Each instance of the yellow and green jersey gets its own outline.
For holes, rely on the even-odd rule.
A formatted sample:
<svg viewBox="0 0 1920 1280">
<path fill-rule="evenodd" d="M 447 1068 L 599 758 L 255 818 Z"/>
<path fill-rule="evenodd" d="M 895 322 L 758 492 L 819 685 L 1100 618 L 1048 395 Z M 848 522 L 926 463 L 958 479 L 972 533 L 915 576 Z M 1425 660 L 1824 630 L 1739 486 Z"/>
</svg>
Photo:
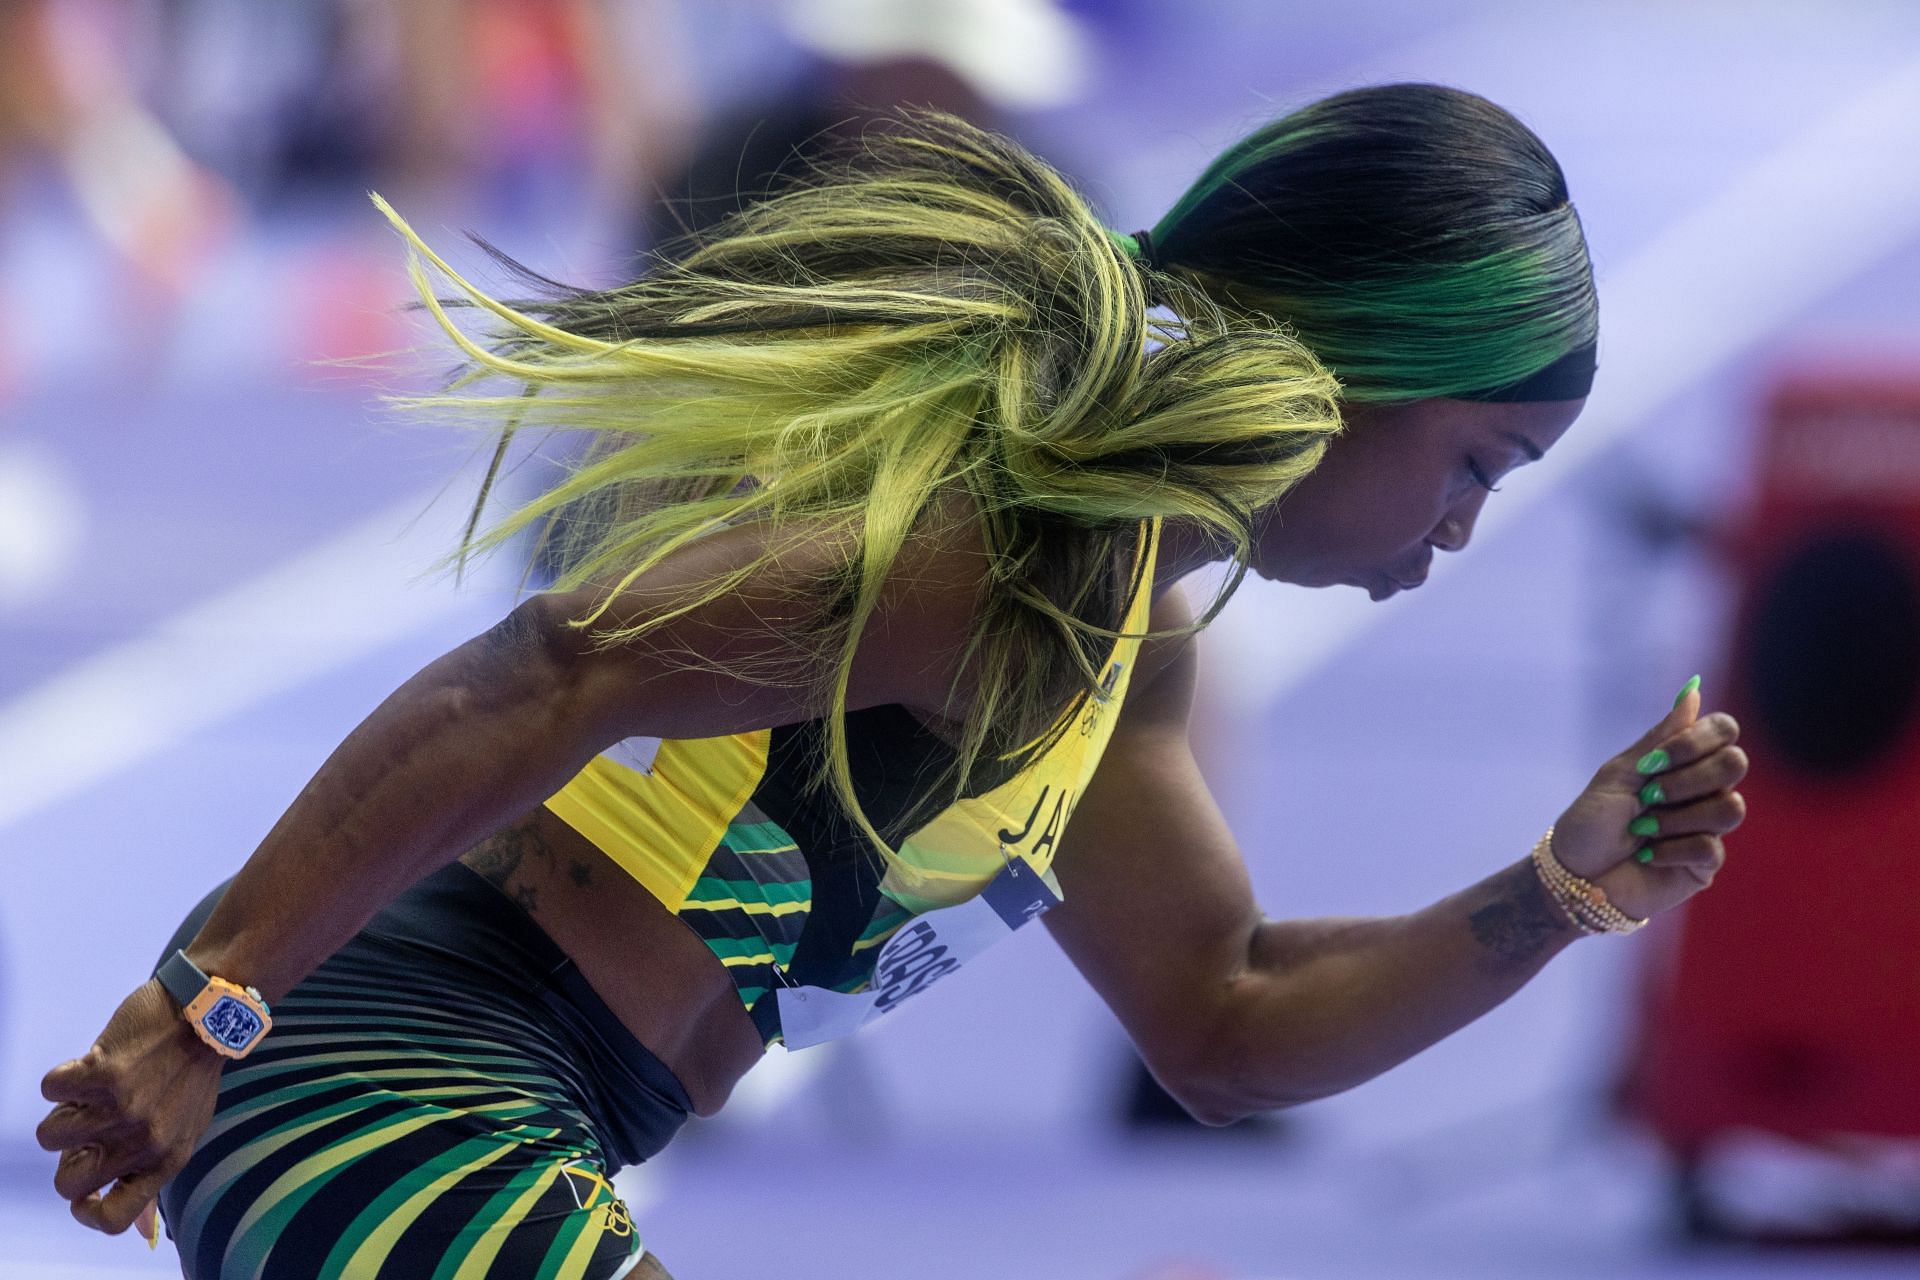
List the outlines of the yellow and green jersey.
<svg viewBox="0 0 1920 1280">
<path fill-rule="evenodd" d="M 856 792 L 871 821 L 894 842 L 898 854 L 881 870 L 868 842 L 846 819 L 831 795 L 809 788 L 823 729 L 819 721 L 703 739 L 627 741 L 598 756 L 546 805 L 634 877 L 699 936 L 725 966 L 764 1040 L 797 1048 L 841 1035 L 911 996 L 996 937 L 1060 899 L 1051 866 L 1068 819 L 1097 766 L 1127 691 L 1141 632 L 1146 631 L 1159 529 L 1144 523 L 1123 628 L 1102 669 L 1102 697 L 1082 699 L 1057 722 L 1049 744 L 1022 772 L 980 786 L 901 837 L 890 830 L 925 782 L 951 760 L 951 748 L 897 704 L 851 712 L 846 725 Z"/>
</svg>

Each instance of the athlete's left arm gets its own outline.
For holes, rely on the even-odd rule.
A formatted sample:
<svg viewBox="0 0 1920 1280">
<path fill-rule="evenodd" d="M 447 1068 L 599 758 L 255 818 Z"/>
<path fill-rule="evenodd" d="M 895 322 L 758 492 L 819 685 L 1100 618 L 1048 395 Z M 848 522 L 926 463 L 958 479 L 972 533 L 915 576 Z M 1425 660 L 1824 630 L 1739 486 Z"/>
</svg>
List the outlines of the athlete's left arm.
<svg viewBox="0 0 1920 1280">
<path fill-rule="evenodd" d="M 1197 1119 L 1215 1124 L 1341 1092 L 1411 1057 L 1503 1002 L 1579 934 L 1548 900 L 1525 858 L 1441 902 L 1407 916 L 1265 921 L 1255 902 L 1243 858 L 1194 760 L 1187 733 L 1197 665 L 1193 642 L 1145 641 L 1136 676 L 1099 767 L 1075 811 L 1055 866 L 1066 900 L 1043 917 L 1054 937 L 1117 1014 L 1155 1075 Z M 1189 612 L 1176 587 L 1154 605 L 1153 630 L 1183 625 Z"/>
</svg>

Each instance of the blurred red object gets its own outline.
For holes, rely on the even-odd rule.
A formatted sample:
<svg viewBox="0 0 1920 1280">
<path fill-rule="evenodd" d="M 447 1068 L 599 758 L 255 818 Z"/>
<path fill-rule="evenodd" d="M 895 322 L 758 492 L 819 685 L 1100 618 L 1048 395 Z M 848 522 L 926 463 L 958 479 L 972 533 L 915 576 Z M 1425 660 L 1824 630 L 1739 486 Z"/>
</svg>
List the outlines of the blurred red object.
<svg viewBox="0 0 1920 1280">
<path fill-rule="evenodd" d="M 336 363 L 361 361 L 403 350 L 410 336 L 403 306 L 414 299 L 407 293 L 404 276 L 394 269 L 386 244 L 326 243 L 319 245 L 296 260 L 286 286 L 298 304 L 291 309 L 290 354 L 299 370 L 316 381 L 332 383 L 341 378 Z"/>
<path fill-rule="evenodd" d="M 1750 812 L 1712 889 L 1688 903 L 1665 952 L 1646 973 L 1644 1020 L 1626 1072 L 1624 1101 L 1687 1166 L 1701 1160 L 1720 1136 L 1757 1130 L 1820 1145 L 1841 1134 L 1920 1139 L 1920 379 L 1846 373 L 1790 378 L 1779 385 L 1765 409 L 1756 498 L 1748 518 L 1726 546 L 1740 579 L 1740 608 L 1716 702 L 1739 716 L 1753 768 L 1743 788 Z"/>
</svg>

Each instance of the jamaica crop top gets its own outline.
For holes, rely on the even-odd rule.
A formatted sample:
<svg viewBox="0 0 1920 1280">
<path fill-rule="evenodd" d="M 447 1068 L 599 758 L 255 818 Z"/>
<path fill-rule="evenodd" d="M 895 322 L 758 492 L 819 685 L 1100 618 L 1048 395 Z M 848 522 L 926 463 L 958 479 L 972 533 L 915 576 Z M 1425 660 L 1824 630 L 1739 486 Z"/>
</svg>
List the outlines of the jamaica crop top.
<svg viewBox="0 0 1920 1280">
<path fill-rule="evenodd" d="M 1076 719 L 1025 771 L 976 790 L 895 841 L 897 855 L 880 875 L 871 848 L 839 811 L 831 795 L 806 793 L 820 722 L 693 740 L 630 739 L 601 754 L 545 805 L 629 873 L 703 940 L 726 968 L 765 1042 L 800 1048 L 838 1037 L 883 1014 L 1061 899 L 1051 868 L 1063 830 L 1107 743 L 1129 684 L 1139 639 L 1120 638 L 1102 668 L 1103 698 L 1083 700 L 1066 713 Z M 890 704 L 849 713 L 847 729 L 856 793 L 878 830 L 904 811 L 918 781 L 949 760 L 951 749 L 902 707 Z M 1147 628 L 1159 527 L 1143 521 L 1123 630 L 1136 636 Z"/>
</svg>

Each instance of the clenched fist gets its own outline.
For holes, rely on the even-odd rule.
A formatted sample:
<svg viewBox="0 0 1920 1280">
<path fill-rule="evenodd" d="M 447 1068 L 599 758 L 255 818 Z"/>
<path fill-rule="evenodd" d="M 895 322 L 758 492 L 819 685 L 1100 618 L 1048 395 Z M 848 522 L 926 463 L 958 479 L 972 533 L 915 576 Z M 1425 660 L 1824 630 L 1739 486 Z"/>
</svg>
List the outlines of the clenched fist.
<svg viewBox="0 0 1920 1280">
<path fill-rule="evenodd" d="M 158 981 L 149 980 L 123 1002 L 86 1056 L 54 1067 L 42 1080 L 43 1097 L 57 1104 L 35 1131 L 42 1148 L 61 1153 L 54 1180 L 57 1192 L 72 1203 L 72 1213 L 82 1224 L 116 1235 L 138 1220 L 145 1224 L 158 1191 L 187 1161 L 214 1114 L 223 1059 L 198 1040 Z"/>
<path fill-rule="evenodd" d="M 1737 744 L 1739 725 L 1723 711 L 1700 716 L 1701 699 L 1695 682 L 1690 682 L 1671 712 L 1628 750 L 1608 761 L 1555 825 L 1552 852 L 1572 873 L 1597 883 L 1620 910 L 1642 920 L 1669 910 L 1709 885 L 1726 857 L 1723 838 L 1744 820 L 1746 804 L 1736 788 L 1746 775 L 1749 760 Z"/>
</svg>

